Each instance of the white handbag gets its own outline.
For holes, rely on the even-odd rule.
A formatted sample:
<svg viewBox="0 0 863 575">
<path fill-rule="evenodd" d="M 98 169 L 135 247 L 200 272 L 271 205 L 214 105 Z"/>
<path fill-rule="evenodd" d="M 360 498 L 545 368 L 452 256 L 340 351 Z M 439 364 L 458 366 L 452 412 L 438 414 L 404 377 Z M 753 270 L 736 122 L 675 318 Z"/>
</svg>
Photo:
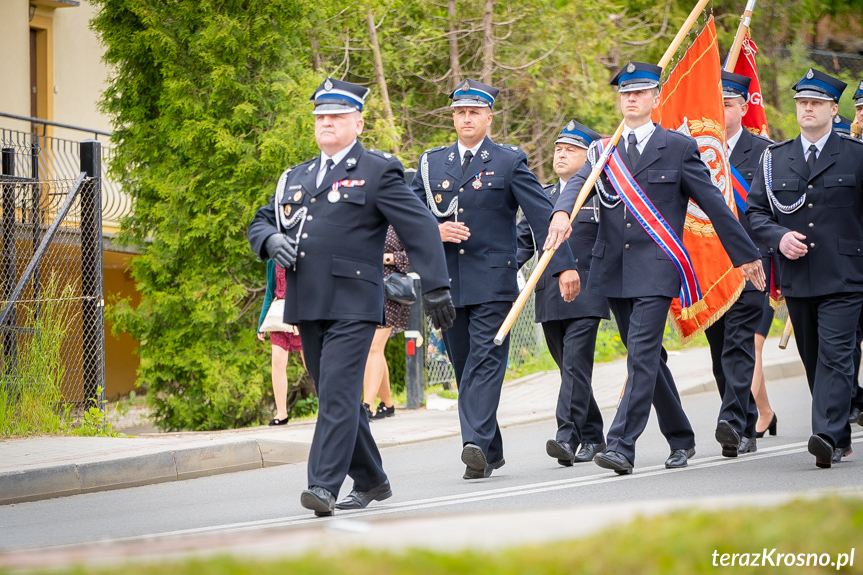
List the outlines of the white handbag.
<svg viewBox="0 0 863 575">
<path fill-rule="evenodd" d="M 284 322 L 284 305 L 285 303 L 283 299 L 274 299 L 271 304 L 263 321 L 260 328 L 260 332 L 285 332 L 297 335 L 299 334 L 296 326 Z"/>
</svg>

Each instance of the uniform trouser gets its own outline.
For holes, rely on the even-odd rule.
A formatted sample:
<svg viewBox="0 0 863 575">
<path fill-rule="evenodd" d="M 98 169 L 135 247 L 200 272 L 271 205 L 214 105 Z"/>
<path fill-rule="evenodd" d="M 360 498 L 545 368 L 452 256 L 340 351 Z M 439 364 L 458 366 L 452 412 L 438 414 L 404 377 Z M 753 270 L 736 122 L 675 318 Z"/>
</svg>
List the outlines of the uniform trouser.
<svg viewBox="0 0 863 575">
<path fill-rule="evenodd" d="M 695 444 L 693 430 L 684 412 L 670 371 L 666 364 L 667 354 L 662 345 L 662 340 L 671 298 L 660 296 L 649 296 L 636 298 L 608 298 L 609 306 L 615 317 L 621 338 L 628 351 L 627 362 L 628 377 L 624 393 L 607 436 L 607 449 L 623 454 L 631 463 L 635 464 L 635 443 L 649 421 L 651 403 L 655 408 L 660 429 L 672 450 L 693 448 Z"/>
<path fill-rule="evenodd" d="M 588 317 L 543 322 L 542 326 L 550 353 L 560 370 L 561 383 L 556 411 L 557 427 L 556 439 L 567 443 L 575 450 L 580 443 L 591 444 L 603 443 L 603 423 L 601 414 L 592 392 L 592 376 L 596 339 L 600 318 Z"/>
<path fill-rule="evenodd" d="M 848 447 L 851 442 L 851 431 L 848 419 L 854 383 L 853 351 L 856 340 L 855 335 L 863 304 L 863 293 L 840 293 L 808 298 L 785 297 L 794 329 L 797 348 L 804 365 L 812 399 L 812 432 L 830 440 L 835 447 Z"/>
<path fill-rule="evenodd" d="M 710 347 L 713 371 L 722 402 L 717 420 L 726 420 L 741 437 L 754 437 L 758 412 L 751 389 L 755 360 L 754 336 L 763 315 L 764 300 L 768 295 L 757 291 L 744 291 L 737 300 L 717 322 L 705 331 Z"/>
<path fill-rule="evenodd" d="M 488 463 L 495 463 L 503 459 L 503 449 L 502 438 L 496 416 L 508 357 L 509 335 L 500 346 L 495 345 L 493 340 L 512 306 L 512 302 L 491 302 L 456 308 L 456 316 L 453 326 L 443 333 L 446 348 L 455 372 L 458 389 L 458 405 L 463 444 L 473 443 L 482 449 Z"/>
<path fill-rule="evenodd" d="M 354 489 L 366 491 L 383 483 L 387 478 L 382 466 L 381 456 L 370 431 L 369 422 L 361 402 L 364 369 L 376 327 L 375 322 L 341 321 L 311 321 L 300 323 L 299 329 L 307 368 L 314 381 L 319 402 L 318 415 L 308 461 L 308 486 L 321 486 L 337 496 L 346 474 L 354 479 Z"/>
</svg>

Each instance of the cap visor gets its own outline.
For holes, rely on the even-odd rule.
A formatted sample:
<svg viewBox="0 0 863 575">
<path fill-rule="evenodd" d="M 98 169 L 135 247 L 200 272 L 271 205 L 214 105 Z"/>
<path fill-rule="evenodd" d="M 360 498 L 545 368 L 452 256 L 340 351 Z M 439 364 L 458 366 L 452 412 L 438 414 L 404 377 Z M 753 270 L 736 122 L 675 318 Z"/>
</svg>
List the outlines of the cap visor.
<svg viewBox="0 0 863 575">
<path fill-rule="evenodd" d="M 619 93 L 623 93 L 641 90 L 653 89 L 659 87 L 659 83 L 652 81 L 645 82 L 637 82 L 623 86 L 620 86 L 618 90 Z"/>
<path fill-rule="evenodd" d="M 554 141 L 555 144 L 563 143 L 573 145 L 587 150 L 589 146 L 584 142 L 580 140 L 568 137 L 561 137 Z"/>
<path fill-rule="evenodd" d="M 855 107 L 858 107 L 863 106 L 863 98 L 858 98 L 855 102 Z"/>
<path fill-rule="evenodd" d="M 794 99 L 806 98 L 817 99 L 835 102 L 836 101 L 832 96 L 825 93 L 813 90 L 802 90 L 795 93 Z"/>
<path fill-rule="evenodd" d="M 325 114 L 341 114 L 359 111 L 357 107 L 346 104 L 338 103 L 322 103 L 316 105 L 312 113 L 316 115 Z"/>
<path fill-rule="evenodd" d="M 452 101 L 451 107 L 482 107 L 489 108 L 491 107 L 489 103 L 483 100 L 473 99 L 461 99 Z"/>
<path fill-rule="evenodd" d="M 745 97 L 741 94 L 736 92 L 728 91 L 723 91 L 723 98 L 728 98 L 728 99 L 740 97 Z"/>
</svg>

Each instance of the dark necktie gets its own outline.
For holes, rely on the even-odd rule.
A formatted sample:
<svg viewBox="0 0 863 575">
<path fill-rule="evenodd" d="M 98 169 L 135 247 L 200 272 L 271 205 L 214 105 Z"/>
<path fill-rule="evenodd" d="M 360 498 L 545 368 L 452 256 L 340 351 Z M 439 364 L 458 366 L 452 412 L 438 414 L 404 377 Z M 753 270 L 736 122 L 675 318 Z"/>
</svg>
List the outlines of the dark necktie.
<svg viewBox="0 0 863 575">
<path fill-rule="evenodd" d="M 465 172 L 466 172 L 468 167 L 471 162 L 473 156 L 472 152 L 469 150 L 464 153 L 464 155 L 462 165 L 463 174 Z"/>
<path fill-rule="evenodd" d="M 637 140 L 636 136 L 632 130 L 628 136 L 627 154 L 630 160 L 630 162 L 633 168 L 635 167 L 640 157 L 640 154 L 637 148 Z"/>
<path fill-rule="evenodd" d="M 809 148 L 809 155 L 807 160 L 807 164 L 809 168 L 811 174 L 814 170 L 816 159 L 817 149 L 816 145 L 812 144 Z"/>
<path fill-rule="evenodd" d="M 326 172 L 327 172 L 333 168 L 334 166 L 334 162 L 332 158 L 330 158 L 325 162 Z"/>
</svg>

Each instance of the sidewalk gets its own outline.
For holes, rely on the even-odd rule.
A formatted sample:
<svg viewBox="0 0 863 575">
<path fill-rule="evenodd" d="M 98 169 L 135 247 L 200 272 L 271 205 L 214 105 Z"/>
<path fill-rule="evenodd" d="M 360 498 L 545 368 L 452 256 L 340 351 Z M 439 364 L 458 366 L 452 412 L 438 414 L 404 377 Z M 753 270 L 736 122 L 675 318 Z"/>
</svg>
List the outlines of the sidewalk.
<svg viewBox="0 0 863 575">
<path fill-rule="evenodd" d="M 0 441 L 0 505 L 83 493 L 165 482 L 306 461 L 315 423 L 309 420 L 275 428 L 266 426 L 218 432 L 187 432 L 141 435 L 131 438 L 41 437 Z M 460 434 L 456 401 L 429 395 L 426 408 L 412 411 L 400 409 L 395 417 L 373 422 L 372 432 L 380 448 L 453 436 Z M 502 427 L 553 418 L 560 380 L 558 372 L 543 372 L 505 383 L 497 416 Z M 669 364 L 681 396 L 715 389 L 708 347 L 669 352 Z M 626 359 L 595 365 L 593 383 L 595 397 L 601 409 L 616 407 L 626 375 Z M 764 347 L 764 373 L 768 381 L 803 375 L 803 367 L 792 340 L 785 351 L 777 349 L 778 338 L 770 338 Z"/>
</svg>

